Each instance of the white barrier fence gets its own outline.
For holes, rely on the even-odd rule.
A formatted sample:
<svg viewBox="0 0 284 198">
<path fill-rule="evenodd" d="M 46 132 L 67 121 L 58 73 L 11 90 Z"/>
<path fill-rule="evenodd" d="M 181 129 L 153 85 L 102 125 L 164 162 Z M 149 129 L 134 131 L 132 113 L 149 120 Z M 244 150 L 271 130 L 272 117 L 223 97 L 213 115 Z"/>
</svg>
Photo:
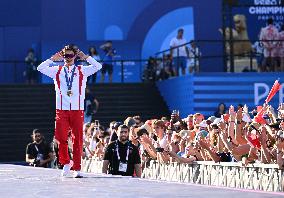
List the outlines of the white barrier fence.
<svg viewBox="0 0 284 198">
<path fill-rule="evenodd" d="M 277 164 L 251 164 L 245 167 L 238 163 L 227 162 L 220 163 L 216 163 L 209 161 L 201 161 L 190 164 L 184 164 L 174 163 L 164 164 L 152 160 L 149 167 L 143 169 L 142 178 L 178 182 L 184 182 L 197 184 L 201 184 L 226 187 L 247 189 L 269 191 L 283 191 L 283 170 L 279 169 Z M 82 168 L 84 172 L 101 173 L 102 171 L 102 161 L 94 159 L 90 160 L 83 160 L 82 164 Z"/>
</svg>

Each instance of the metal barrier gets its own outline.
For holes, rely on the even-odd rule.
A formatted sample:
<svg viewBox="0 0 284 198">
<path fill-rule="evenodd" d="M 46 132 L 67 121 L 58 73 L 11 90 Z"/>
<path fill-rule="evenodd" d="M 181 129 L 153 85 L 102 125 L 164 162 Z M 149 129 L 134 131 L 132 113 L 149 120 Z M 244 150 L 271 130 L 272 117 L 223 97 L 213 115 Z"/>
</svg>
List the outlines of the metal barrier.
<svg viewBox="0 0 284 198">
<path fill-rule="evenodd" d="M 23 83 L 25 82 L 27 77 L 26 74 L 27 65 L 25 61 L 11 60 L 0 60 L 0 83 Z M 117 59 L 110 61 L 98 61 L 101 63 L 109 63 L 113 64 L 114 67 L 118 68 L 117 71 L 114 75 L 116 75 L 120 76 L 120 82 L 123 83 L 125 82 L 127 78 L 127 74 L 132 73 L 134 73 L 131 75 L 137 75 L 140 81 L 143 77 L 143 72 L 144 68 L 147 63 L 148 59 Z M 41 82 L 41 74 L 35 70 L 36 74 L 35 80 L 37 84 Z M 88 65 L 87 61 L 76 60 L 76 65 L 82 64 L 84 65 Z M 43 61 L 41 60 L 40 60 L 35 63 L 35 66 L 37 66 Z M 55 62 L 59 64 L 65 64 L 62 62 Z"/>
<path fill-rule="evenodd" d="M 170 163 L 168 164 L 160 163 L 156 161 L 151 161 L 150 165 L 142 171 L 142 178 L 166 181 L 199 184 L 236 188 L 267 191 L 279 191 L 283 192 L 283 170 L 279 169 L 277 164 L 251 164 L 245 167 L 241 165 L 241 163 L 224 162 L 220 163 L 215 163 L 211 161 L 200 161 L 189 164 Z M 95 159 L 91 159 L 89 160 L 83 160 L 82 166 L 82 170 L 86 172 L 98 173 L 102 173 L 102 161 Z"/>
</svg>

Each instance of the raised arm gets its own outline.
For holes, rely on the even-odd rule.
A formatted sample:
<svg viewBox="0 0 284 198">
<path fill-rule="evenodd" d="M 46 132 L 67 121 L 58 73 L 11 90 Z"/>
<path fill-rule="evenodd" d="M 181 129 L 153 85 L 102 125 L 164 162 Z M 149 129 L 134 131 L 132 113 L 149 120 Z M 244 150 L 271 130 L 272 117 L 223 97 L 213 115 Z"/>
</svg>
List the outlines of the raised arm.
<svg viewBox="0 0 284 198">
<path fill-rule="evenodd" d="M 50 59 L 48 59 L 40 64 L 37 68 L 38 71 L 52 78 L 55 78 L 56 76 L 56 74 L 58 70 L 58 66 L 51 67 L 49 66 L 55 62 L 52 61 L 58 61 L 62 60 L 62 56 L 61 56 L 60 52 L 57 52 L 57 53 L 53 55 Z"/>
<path fill-rule="evenodd" d="M 95 73 L 102 68 L 102 65 L 93 58 L 90 56 L 85 55 L 82 51 L 79 51 L 78 53 L 78 57 L 82 60 L 86 60 L 90 65 L 82 67 L 82 72 L 84 76 L 89 76 Z"/>
</svg>

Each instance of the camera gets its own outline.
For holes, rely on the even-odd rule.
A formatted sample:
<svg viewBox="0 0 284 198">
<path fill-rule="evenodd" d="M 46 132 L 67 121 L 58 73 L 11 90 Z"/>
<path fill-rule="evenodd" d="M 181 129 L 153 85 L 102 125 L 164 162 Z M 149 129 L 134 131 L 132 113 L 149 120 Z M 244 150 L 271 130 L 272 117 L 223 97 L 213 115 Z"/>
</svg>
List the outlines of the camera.
<svg viewBox="0 0 284 198">
<path fill-rule="evenodd" d="M 164 148 L 158 147 L 157 149 L 156 147 L 156 152 L 163 152 L 164 150 Z"/>
<path fill-rule="evenodd" d="M 139 129 L 137 132 L 137 136 L 140 137 L 144 134 L 149 135 L 148 131 L 146 129 L 142 128 L 143 129 Z"/>
</svg>

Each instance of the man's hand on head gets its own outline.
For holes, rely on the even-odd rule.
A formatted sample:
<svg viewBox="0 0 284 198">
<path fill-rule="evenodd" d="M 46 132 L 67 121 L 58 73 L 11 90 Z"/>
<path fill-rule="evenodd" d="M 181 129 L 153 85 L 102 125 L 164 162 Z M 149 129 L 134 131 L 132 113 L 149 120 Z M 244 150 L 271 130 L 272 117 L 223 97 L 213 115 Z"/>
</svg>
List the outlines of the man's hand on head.
<svg viewBox="0 0 284 198">
<path fill-rule="evenodd" d="M 53 55 L 50 59 L 50 60 L 55 61 L 62 61 L 63 59 L 63 57 L 61 53 L 59 52 L 57 52 L 57 53 Z"/>
<path fill-rule="evenodd" d="M 77 57 L 78 56 L 81 60 L 85 60 L 89 57 L 83 53 L 83 52 L 78 49 Z"/>
</svg>

